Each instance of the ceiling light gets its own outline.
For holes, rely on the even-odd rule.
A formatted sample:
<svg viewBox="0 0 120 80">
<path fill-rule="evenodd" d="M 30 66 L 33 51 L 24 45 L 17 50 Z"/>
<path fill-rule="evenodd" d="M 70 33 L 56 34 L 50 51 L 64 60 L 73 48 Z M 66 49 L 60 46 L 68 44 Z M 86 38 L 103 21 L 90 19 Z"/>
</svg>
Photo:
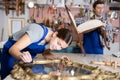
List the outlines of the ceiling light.
<svg viewBox="0 0 120 80">
<path fill-rule="evenodd" d="M 32 1 L 31 0 L 28 4 L 29 9 L 30 8 L 33 8 L 34 6 L 34 2 Z"/>
</svg>

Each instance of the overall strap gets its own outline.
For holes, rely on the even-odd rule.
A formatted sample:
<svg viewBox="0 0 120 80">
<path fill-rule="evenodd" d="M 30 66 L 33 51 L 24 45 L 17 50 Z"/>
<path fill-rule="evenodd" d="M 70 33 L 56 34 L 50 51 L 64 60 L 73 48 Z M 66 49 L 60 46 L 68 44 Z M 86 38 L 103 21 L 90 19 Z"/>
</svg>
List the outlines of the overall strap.
<svg viewBox="0 0 120 80">
<path fill-rule="evenodd" d="M 41 39 L 37 42 L 34 42 L 38 44 L 39 43 L 43 40 L 44 40 L 48 32 L 48 30 L 42 23 L 38 24 L 43 28 L 44 32 L 44 33 Z"/>
<path fill-rule="evenodd" d="M 23 50 L 21 51 L 28 51 L 32 54 L 30 55 L 34 55 L 32 56 L 36 55 L 38 53 L 40 53 L 44 51 L 45 47 L 46 44 L 42 45 L 39 45 L 40 42 L 45 39 L 46 36 L 48 32 L 48 29 L 43 25 L 39 24 L 41 28 L 42 27 L 44 31 L 43 37 L 42 35 L 41 39 L 39 39 L 39 41 L 33 43 Z"/>
</svg>

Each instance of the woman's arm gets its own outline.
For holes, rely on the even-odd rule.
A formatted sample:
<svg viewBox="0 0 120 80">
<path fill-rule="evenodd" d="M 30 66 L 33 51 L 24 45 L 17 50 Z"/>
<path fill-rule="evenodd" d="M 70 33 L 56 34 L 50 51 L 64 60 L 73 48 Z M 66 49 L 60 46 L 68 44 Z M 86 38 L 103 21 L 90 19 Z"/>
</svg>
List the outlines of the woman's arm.
<svg viewBox="0 0 120 80">
<path fill-rule="evenodd" d="M 19 60 L 21 60 L 21 55 L 20 57 L 21 53 L 20 51 L 25 48 L 32 43 L 31 42 L 31 41 L 28 34 L 27 33 L 23 35 L 13 46 L 9 49 L 9 53 L 14 57 Z"/>
</svg>

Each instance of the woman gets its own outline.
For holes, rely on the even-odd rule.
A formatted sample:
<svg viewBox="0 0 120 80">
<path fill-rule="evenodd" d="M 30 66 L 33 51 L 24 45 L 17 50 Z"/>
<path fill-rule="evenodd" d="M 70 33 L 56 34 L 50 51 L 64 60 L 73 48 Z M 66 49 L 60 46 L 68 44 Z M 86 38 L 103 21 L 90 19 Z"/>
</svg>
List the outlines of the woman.
<svg viewBox="0 0 120 80">
<path fill-rule="evenodd" d="M 64 48 L 67 48 L 70 44 L 72 40 L 72 38 L 71 34 L 69 30 L 64 28 L 57 30 L 59 31 L 54 32 L 49 28 L 43 25 L 44 24 L 38 24 L 34 23 L 32 24 L 31 24 L 25 27 L 21 30 L 12 35 L 12 37 L 8 40 L 4 46 L 2 54 L 1 69 L 1 75 L 2 79 L 6 77 L 10 72 L 13 66 L 13 63 L 20 60 L 26 63 L 27 63 L 31 62 L 34 57 L 37 53 L 41 53 L 46 49 L 56 50 L 60 50 Z"/>
</svg>

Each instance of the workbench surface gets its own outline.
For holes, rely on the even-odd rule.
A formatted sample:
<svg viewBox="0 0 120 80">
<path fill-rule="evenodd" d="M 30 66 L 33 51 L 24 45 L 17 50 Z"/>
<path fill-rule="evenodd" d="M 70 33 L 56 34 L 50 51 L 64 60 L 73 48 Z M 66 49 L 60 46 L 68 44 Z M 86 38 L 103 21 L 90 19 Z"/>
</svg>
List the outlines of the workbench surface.
<svg viewBox="0 0 120 80">
<path fill-rule="evenodd" d="M 98 65 L 89 63 L 92 61 L 99 61 L 110 60 L 111 59 L 113 61 L 119 61 L 120 63 L 120 58 L 115 57 L 110 54 L 105 54 L 101 55 L 95 54 L 88 54 L 85 56 L 82 55 L 84 54 L 74 53 L 53 53 L 59 57 L 62 57 L 60 56 L 65 55 L 69 57 L 69 59 L 75 62 L 76 62 L 89 65 L 94 66 L 98 66 L 103 69 L 109 71 L 116 72 L 120 72 L 120 67 L 115 68 L 110 66 Z M 11 78 L 10 75 L 6 77 L 5 80 L 15 80 Z M 37 55 L 37 57 L 40 56 L 42 55 Z"/>
</svg>

